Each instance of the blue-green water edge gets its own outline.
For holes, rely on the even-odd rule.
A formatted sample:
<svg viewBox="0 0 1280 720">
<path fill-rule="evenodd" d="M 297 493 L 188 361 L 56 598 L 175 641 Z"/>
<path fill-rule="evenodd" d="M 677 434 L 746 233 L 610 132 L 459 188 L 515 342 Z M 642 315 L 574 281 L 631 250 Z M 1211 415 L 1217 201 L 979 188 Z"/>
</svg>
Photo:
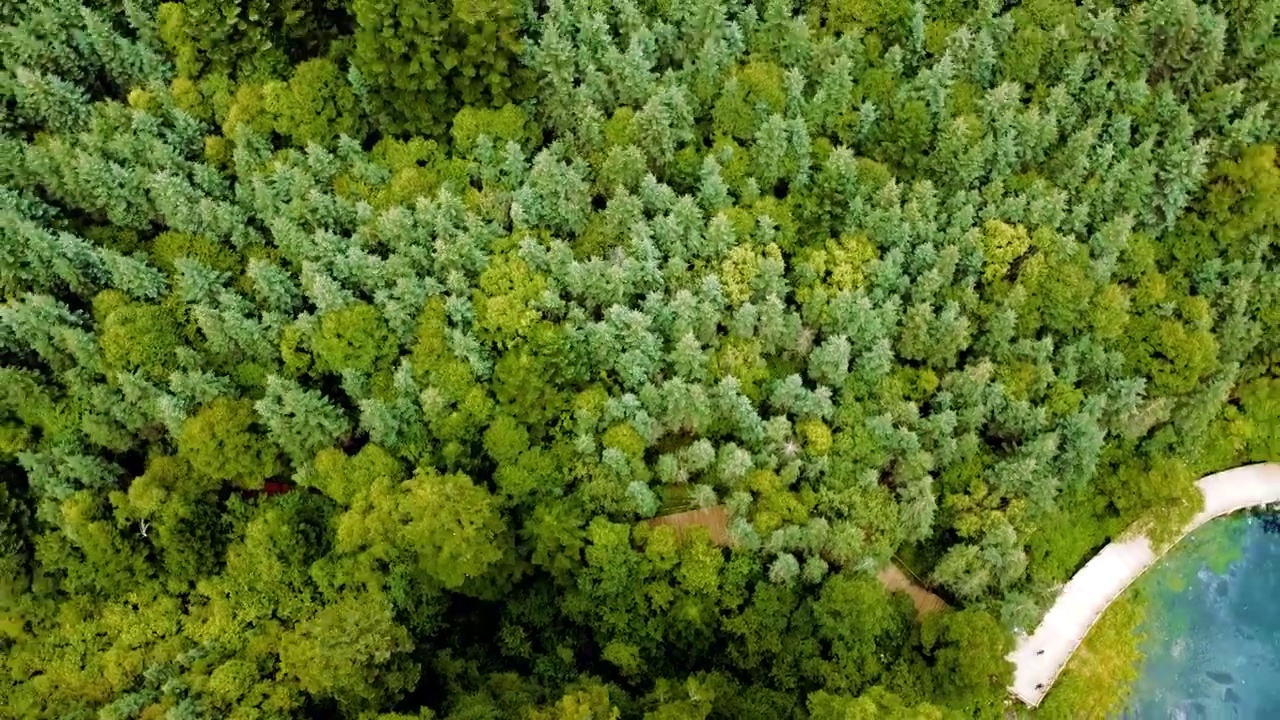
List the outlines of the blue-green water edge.
<svg viewBox="0 0 1280 720">
<path fill-rule="evenodd" d="M 1280 534 L 1267 530 L 1268 523 L 1257 517 L 1238 516 L 1214 522 L 1187 538 L 1141 580 L 1139 586 L 1149 600 L 1142 647 L 1146 657 L 1124 717 L 1140 719 L 1188 718 L 1280 718 Z"/>
</svg>

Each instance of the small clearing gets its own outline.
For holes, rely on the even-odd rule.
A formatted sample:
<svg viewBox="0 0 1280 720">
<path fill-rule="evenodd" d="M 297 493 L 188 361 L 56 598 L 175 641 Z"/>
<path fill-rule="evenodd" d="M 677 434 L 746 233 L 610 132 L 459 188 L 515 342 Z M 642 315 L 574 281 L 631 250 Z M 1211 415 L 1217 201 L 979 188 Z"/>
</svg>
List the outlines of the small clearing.
<svg viewBox="0 0 1280 720">
<path fill-rule="evenodd" d="M 648 521 L 653 526 L 665 526 L 674 528 L 679 536 L 684 536 L 690 528 L 700 527 L 706 530 L 711 541 L 718 546 L 728 546 L 733 543 L 728 530 L 729 516 L 725 506 L 719 505 L 713 507 L 661 516 Z M 906 592 L 910 597 L 919 616 L 943 610 L 948 607 L 943 599 L 912 580 L 897 565 L 889 564 L 876 577 L 889 592 Z"/>
</svg>

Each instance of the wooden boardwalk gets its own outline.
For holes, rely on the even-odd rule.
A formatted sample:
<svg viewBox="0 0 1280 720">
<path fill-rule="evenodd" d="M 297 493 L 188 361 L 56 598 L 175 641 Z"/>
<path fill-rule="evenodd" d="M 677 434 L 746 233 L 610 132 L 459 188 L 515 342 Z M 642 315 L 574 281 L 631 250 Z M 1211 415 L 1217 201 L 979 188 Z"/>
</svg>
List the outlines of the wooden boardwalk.
<svg viewBox="0 0 1280 720">
<path fill-rule="evenodd" d="M 1139 536 L 1110 543 L 1087 563 L 1064 587 L 1059 596 L 1032 635 L 1019 637 L 1015 650 L 1007 658 L 1016 665 L 1011 693 L 1032 707 L 1037 706 L 1051 688 L 1069 659 L 1108 606 L 1174 543 L 1156 549 L 1147 537 Z M 1183 530 L 1179 539 L 1211 520 L 1243 509 L 1280 502 L 1280 463 L 1266 463 L 1241 467 L 1204 477 L 1197 483 L 1204 498 L 1204 508 Z"/>
</svg>

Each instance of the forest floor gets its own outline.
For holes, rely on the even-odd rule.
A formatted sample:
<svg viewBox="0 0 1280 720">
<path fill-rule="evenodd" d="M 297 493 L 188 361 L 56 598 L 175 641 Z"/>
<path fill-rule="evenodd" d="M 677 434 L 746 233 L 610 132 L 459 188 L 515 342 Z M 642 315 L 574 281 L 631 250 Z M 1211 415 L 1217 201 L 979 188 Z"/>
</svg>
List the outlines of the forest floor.
<svg viewBox="0 0 1280 720">
<path fill-rule="evenodd" d="M 889 564 L 876 576 L 889 592 L 906 592 L 910 597 L 916 609 L 918 615 L 922 617 L 928 614 L 946 609 L 948 604 L 940 597 L 912 580 L 897 566 L 897 565 Z"/>
<path fill-rule="evenodd" d="M 728 512 L 724 505 L 714 507 L 671 514 L 658 517 L 651 520 L 650 524 L 654 526 L 668 526 L 674 528 L 678 536 L 683 536 L 690 528 L 701 527 L 705 529 L 712 543 L 725 548 L 732 543 L 728 530 Z"/>
<path fill-rule="evenodd" d="M 1038 706 L 1086 635 L 1113 601 L 1178 540 L 1155 548 L 1145 534 L 1111 542 L 1096 555 L 1069 581 L 1032 635 L 1019 637 L 1015 650 L 1007 658 L 1015 664 L 1014 680 L 1010 691 L 1029 706 Z M 1266 463 L 1246 466 L 1206 476 L 1197 482 L 1204 499 L 1204 508 L 1184 528 L 1177 540 L 1211 520 L 1247 508 L 1280 502 L 1280 463 Z"/>
</svg>

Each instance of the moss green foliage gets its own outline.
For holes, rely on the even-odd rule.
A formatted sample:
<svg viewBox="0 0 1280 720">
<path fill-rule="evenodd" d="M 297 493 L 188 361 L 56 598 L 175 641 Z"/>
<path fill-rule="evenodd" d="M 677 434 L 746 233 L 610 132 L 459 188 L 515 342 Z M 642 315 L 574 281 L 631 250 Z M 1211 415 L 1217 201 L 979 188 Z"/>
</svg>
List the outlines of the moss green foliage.
<svg viewBox="0 0 1280 720">
<path fill-rule="evenodd" d="M 373 306 L 365 303 L 355 303 L 326 313 L 319 318 L 318 329 L 313 342 L 314 354 L 320 369 L 332 372 L 353 371 L 366 374 L 372 372 L 381 357 L 385 357 L 389 348 L 390 338 L 382 317 Z"/>
<path fill-rule="evenodd" d="M 530 71 L 516 62 L 524 41 L 519 32 L 528 7 L 522 0 L 351 0 L 348 8 L 355 26 L 351 62 L 359 78 L 357 87 L 367 95 L 373 117 L 388 132 L 438 133 L 453 113 L 464 104 L 491 103 L 499 105 L 525 97 L 529 92 Z"/>
<path fill-rule="evenodd" d="M 251 403 L 246 400 L 231 400 L 220 397 L 198 411 L 185 421 L 176 440 L 179 455 L 189 463 L 192 469 L 209 477 L 247 487 L 260 486 L 263 480 L 277 473 L 276 448 L 253 428 L 257 418 Z"/>
<path fill-rule="evenodd" d="M 323 57 L 301 63 L 295 67 L 287 82 L 276 81 L 265 85 L 262 92 L 265 110 L 273 115 L 277 132 L 287 137 L 296 145 L 303 146 L 309 143 L 331 143 L 339 136 L 357 136 L 362 134 L 361 120 L 356 104 L 356 97 L 346 79 L 334 62 Z"/>
<path fill-rule="evenodd" d="M 1196 507 L 1195 477 L 1245 462 L 1280 459 L 1279 46 L 1268 3 L 1154 0 L 1118 4 L 727 0 L 677 2 L 344 0 L 0 3 L 0 654 L 0 715 L 29 718 L 1002 718 L 1014 630 L 1032 627 L 1060 584 L 1101 544 L 1139 520 L 1172 532 Z M 923 621 L 874 577 L 896 554 L 953 607 Z M 1069 717 L 1117 696 L 1131 654 L 1104 650 L 1109 676 L 1069 682 L 1054 694 Z M 725 521 L 715 532 L 648 524 L 657 515 L 702 508 Z"/>
</svg>

